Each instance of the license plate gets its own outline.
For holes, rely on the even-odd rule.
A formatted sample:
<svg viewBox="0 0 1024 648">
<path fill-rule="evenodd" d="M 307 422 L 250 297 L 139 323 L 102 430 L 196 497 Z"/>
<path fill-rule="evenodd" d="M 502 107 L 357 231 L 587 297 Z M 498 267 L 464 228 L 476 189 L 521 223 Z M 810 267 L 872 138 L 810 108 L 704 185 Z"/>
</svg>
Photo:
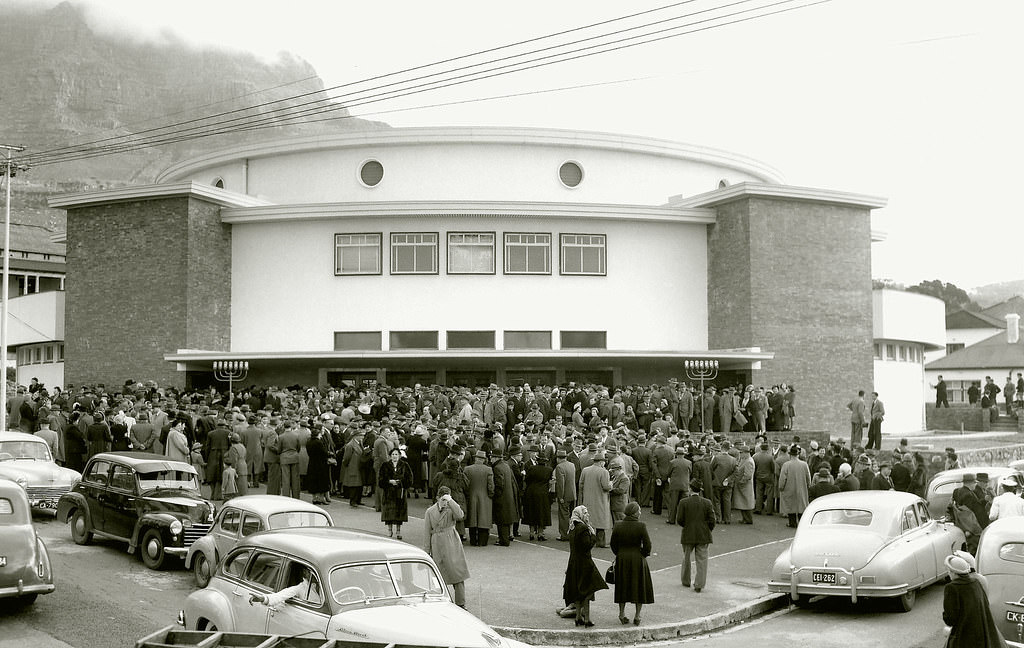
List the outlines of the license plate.
<svg viewBox="0 0 1024 648">
<path fill-rule="evenodd" d="M 836 573 L 818 572 L 812 572 L 812 583 L 817 583 L 836 584 Z"/>
<path fill-rule="evenodd" d="M 56 509 L 57 507 L 58 500 L 54 499 L 47 499 L 45 500 L 40 500 L 35 502 L 34 507 L 41 509 Z"/>
<path fill-rule="evenodd" d="M 1024 613 L 1020 612 L 1015 612 L 1010 610 L 1006 610 L 1006 621 L 1014 623 L 1019 623 L 1024 622 Z"/>
<path fill-rule="evenodd" d="M 0 556 L 0 567 L 2 567 L 6 566 L 7 562 L 7 560 L 6 556 Z"/>
</svg>

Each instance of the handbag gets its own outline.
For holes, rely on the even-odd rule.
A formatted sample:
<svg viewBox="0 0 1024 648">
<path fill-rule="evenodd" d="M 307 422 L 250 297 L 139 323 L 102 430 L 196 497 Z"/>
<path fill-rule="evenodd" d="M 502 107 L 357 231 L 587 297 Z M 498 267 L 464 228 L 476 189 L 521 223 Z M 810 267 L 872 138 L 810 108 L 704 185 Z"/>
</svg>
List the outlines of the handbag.
<svg viewBox="0 0 1024 648">
<path fill-rule="evenodd" d="M 953 509 L 955 525 L 965 532 L 974 535 L 981 535 L 982 529 L 976 516 L 972 510 L 964 505 L 954 505 Z"/>
<path fill-rule="evenodd" d="M 734 417 L 737 423 L 742 426 L 745 426 L 748 422 L 746 417 L 741 411 L 736 411 Z"/>
<path fill-rule="evenodd" d="M 615 583 L 615 562 L 613 561 L 606 571 L 604 577 L 606 583 L 613 584 Z"/>
</svg>

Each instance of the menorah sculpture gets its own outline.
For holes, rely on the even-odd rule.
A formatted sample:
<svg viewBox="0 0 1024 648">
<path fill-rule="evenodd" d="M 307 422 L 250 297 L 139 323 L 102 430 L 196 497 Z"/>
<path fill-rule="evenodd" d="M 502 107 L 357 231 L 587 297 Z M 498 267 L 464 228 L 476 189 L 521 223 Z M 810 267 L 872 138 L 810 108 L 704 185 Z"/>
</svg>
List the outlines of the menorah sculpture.
<svg viewBox="0 0 1024 648">
<path fill-rule="evenodd" d="M 214 375 L 216 379 L 227 382 L 229 386 L 229 402 L 233 400 L 233 381 L 242 380 L 247 376 L 250 364 L 246 361 L 214 361 L 213 364 Z"/>
<path fill-rule="evenodd" d="M 701 423 L 702 433 L 707 431 L 704 401 L 706 395 L 704 391 L 704 382 L 716 378 L 718 374 L 719 364 L 718 360 L 685 360 L 684 365 L 687 375 L 690 380 L 700 380 L 701 408 Z"/>
</svg>

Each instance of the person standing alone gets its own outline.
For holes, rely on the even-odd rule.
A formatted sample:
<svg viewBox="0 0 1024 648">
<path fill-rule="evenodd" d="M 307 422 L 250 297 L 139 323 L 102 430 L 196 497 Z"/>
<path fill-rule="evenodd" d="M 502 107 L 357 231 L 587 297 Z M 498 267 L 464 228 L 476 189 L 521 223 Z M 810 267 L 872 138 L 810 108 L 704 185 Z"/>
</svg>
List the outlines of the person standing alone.
<svg viewBox="0 0 1024 648">
<path fill-rule="evenodd" d="M 699 495 L 696 490 L 691 490 L 689 494 L 680 500 L 675 515 L 678 524 L 682 527 L 681 540 L 684 555 L 681 570 L 681 583 L 683 587 L 691 587 L 691 555 L 695 556 L 696 567 L 692 583 L 695 592 L 700 593 L 706 585 L 708 557 L 708 547 L 712 542 L 712 532 L 715 526 L 715 514 L 711 501 Z"/>
</svg>

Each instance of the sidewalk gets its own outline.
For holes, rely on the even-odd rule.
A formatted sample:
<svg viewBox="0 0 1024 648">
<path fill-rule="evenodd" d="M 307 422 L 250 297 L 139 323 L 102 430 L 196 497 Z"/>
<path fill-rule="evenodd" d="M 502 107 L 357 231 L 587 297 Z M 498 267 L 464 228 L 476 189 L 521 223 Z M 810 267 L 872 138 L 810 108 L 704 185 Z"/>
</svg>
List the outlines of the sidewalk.
<svg viewBox="0 0 1024 648">
<path fill-rule="evenodd" d="M 575 628 L 573 620 L 560 618 L 555 611 L 563 606 L 562 585 L 568 557 L 568 543 L 554 541 L 558 529 L 549 526 L 546 542 L 528 541 L 528 531 L 509 547 L 496 546 L 493 534 L 487 547 L 465 546 L 471 577 L 466 583 L 467 609 L 504 635 L 535 645 L 593 645 L 622 644 L 668 639 L 707 632 L 788 605 L 785 595 L 770 594 L 765 585 L 772 562 L 788 545 L 793 533 L 779 516 L 754 516 L 755 525 L 719 525 L 714 532 L 715 543 L 711 547 L 707 585 L 700 594 L 680 585 L 681 547 L 679 543 L 680 528 L 644 510 L 640 518 L 647 524 L 654 549 L 650 558 L 656 603 L 643 607 L 641 626 L 620 625 L 611 589 L 598 593 L 590 612 L 596 627 L 588 629 Z M 346 501 L 336 499 L 326 507 L 336 525 L 385 536 L 388 530 L 370 506 L 351 508 Z M 424 539 L 423 514 L 430 501 L 410 499 L 410 521 L 402 527 L 404 541 L 422 547 Z M 594 559 L 602 574 L 613 557 L 610 549 L 594 549 Z M 627 617 L 633 618 L 633 605 L 626 607 Z"/>
</svg>

